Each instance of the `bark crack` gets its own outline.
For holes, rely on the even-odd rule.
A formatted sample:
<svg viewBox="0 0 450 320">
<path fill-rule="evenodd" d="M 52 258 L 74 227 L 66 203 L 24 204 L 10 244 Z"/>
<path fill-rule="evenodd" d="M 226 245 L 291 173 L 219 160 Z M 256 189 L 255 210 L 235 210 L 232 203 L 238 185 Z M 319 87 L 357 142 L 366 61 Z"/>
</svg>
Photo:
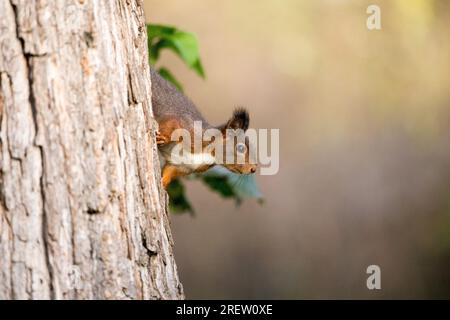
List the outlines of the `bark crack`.
<svg viewBox="0 0 450 320">
<path fill-rule="evenodd" d="M 50 254 L 48 242 L 49 241 L 47 217 L 45 206 L 44 177 L 45 168 L 44 165 L 44 152 L 42 147 L 35 142 L 35 146 L 39 148 L 41 161 L 40 191 L 42 202 L 42 236 L 45 260 L 49 274 L 49 290 L 51 299 L 55 299 L 55 294 L 53 284 L 53 267 L 50 261 Z M 44 57 L 48 54 L 37 54 L 27 53 L 25 50 L 25 41 L 20 34 L 19 18 L 17 5 L 10 1 L 13 10 L 15 19 L 16 35 L 20 43 L 27 69 L 29 81 L 29 100 L 33 122 L 35 129 L 35 138 L 38 133 L 38 127 L 36 103 L 33 87 L 33 73 L 31 59 L 38 57 Z"/>
</svg>

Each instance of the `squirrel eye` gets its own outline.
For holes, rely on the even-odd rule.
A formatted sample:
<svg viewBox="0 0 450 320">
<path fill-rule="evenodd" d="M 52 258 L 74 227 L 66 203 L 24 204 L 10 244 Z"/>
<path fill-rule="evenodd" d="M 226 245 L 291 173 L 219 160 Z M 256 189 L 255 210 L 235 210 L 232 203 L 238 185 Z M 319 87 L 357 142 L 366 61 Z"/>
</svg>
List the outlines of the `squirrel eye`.
<svg viewBox="0 0 450 320">
<path fill-rule="evenodd" d="M 238 153 L 245 153 L 246 149 L 246 147 L 243 143 L 239 143 L 238 145 L 237 143 L 236 149 Z"/>
</svg>

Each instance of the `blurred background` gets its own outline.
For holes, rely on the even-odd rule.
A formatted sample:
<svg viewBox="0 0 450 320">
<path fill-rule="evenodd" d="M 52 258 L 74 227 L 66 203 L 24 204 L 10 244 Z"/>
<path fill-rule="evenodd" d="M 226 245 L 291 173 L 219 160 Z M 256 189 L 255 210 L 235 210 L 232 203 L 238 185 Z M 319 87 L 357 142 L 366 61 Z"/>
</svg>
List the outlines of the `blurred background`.
<svg viewBox="0 0 450 320">
<path fill-rule="evenodd" d="M 166 53 L 162 58 L 184 86 L 185 91 L 211 123 L 219 124 L 227 120 L 235 106 L 244 104 L 250 111 L 252 128 L 280 128 L 280 170 L 277 175 L 256 177 L 266 198 L 263 206 L 251 200 L 238 207 L 231 201 L 225 201 L 198 182 L 186 181 L 188 193 L 197 215 L 171 215 L 177 265 L 187 298 L 274 298 L 450 298 L 450 2 L 445 0 L 387 0 L 383 1 L 339 0 L 288 0 L 214 1 L 208 0 L 168 1 L 145 0 L 147 22 L 174 25 L 197 35 L 207 80 L 199 78 L 171 53 Z M 369 31 L 366 26 L 367 8 L 372 3 L 381 7 L 382 30 Z M 381 267 L 381 290 L 368 290 L 366 268 L 373 263 Z"/>
</svg>

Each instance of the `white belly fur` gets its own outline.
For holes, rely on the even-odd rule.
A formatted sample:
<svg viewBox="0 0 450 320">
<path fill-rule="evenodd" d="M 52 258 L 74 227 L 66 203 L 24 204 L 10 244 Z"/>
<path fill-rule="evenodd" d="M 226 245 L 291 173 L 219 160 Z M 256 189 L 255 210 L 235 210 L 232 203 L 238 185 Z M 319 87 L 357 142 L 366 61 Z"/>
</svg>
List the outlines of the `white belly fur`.
<svg viewBox="0 0 450 320">
<path fill-rule="evenodd" d="M 206 165 L 211 165 L 215 163 L 215 157 L 208 153 L 192 153 L 188 151 L 184 150 L 172 152 L 176 144 L 173 143 L 160 148 L 160 152 L 166 162 L 175 165 L 180 166 L 193 171 L 201 166 Z"/>
</svg>

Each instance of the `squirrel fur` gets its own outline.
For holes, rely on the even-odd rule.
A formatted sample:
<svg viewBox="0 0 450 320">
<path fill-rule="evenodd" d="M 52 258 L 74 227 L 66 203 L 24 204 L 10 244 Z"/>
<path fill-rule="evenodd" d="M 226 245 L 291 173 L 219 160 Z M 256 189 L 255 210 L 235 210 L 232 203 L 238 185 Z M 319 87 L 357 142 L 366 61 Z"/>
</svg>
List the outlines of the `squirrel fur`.
<svg viewBox="0 0 450 320">
<path fill-rule="evenodd" d="M 234 137 L 227 134 L 227 129 L 236 130 L 241 129 L 241 132 L 245 132 L 249 126 L 249 114 L 245 109 L 239 108 L 234 111 L 232 116 L 228 121 L 221 125 L 217 126 L 213 126 L 207 122 L 192 101 L 181 92 L 172 84 L 160 76 L 156 70 L 150 68 L 151 73 L 152 95 L 152 106 L 154 115 L 159 127 L 156 137 L 156 140 L 159 150 L 165 161 L 165 164 L 162 170 L 162 184 L 165 189 L 176 178 L 196 172 L 197 173 L 203 172 L 217 164 L 214 155 L 206 148 L 212 141 L 204 141 L 203 134 L 207 129 L 216 128 L 222 132 L 221 138 L 224 146 L 229 142 L 233 143 L 233 147 L 245 152 L 245 162 L 238 164 L 236 160 L 232 163 L 219 163 L 231 171 L 240 174 L 251 174 L 256 172 L 257 165 L 251 158 L 249 154 L 250 147 L 248 138 L 245 138 L 245 148 L 239 145 Z M 180 165 L 180 161 L 175 161 L 173 149 L 176 144 L 181 142 L 171 140 L 172 134 L 176 129 L 185 129 L 189 131 L 191 135 L 195 140 L 194 121 L 199 121 L 202 125 L 202 137 L 196 137 L 202 139 L 202 144 L 201 153 L 196 153 L 192 150 L 186 153 L 190 159 L 183 159 L 193 162 L 186 161 Z"/>
</svg>

